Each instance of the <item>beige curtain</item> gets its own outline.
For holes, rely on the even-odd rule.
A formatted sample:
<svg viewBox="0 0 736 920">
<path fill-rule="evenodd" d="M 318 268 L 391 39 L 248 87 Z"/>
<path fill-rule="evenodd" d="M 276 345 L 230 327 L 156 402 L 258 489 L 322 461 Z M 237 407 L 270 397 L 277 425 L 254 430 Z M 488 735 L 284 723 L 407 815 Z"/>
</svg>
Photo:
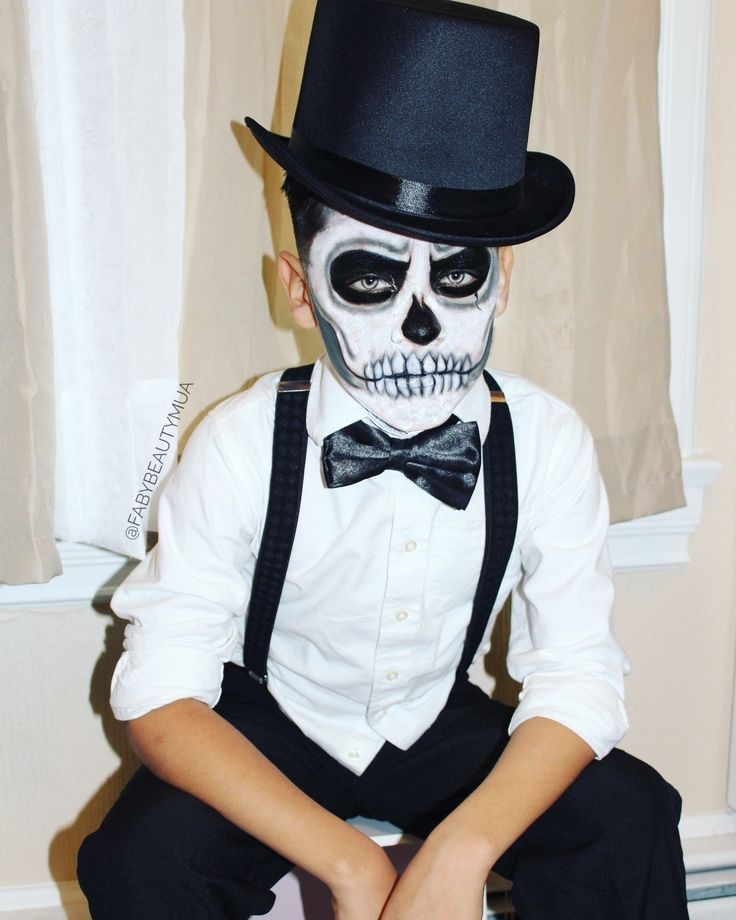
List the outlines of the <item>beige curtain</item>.
<svg viewBox="0 0 736 920">
<path fill-rule="evenodd" d="M 530 147 L 554 153 L 570 165 L 577 181 L 577 199 L 571 218 L 557 231 L 517 249 L 518 264 L 508 322 L 499 323 L 498 349 L 491 359 L 541 383 L 577 408 L 594 434 L 615 522 L 684 505 L 677 434 L 669 401 L 669 332 L 665 282 L 657 92 L 659 0 L 506 0 L 493 6 L 538 22 L 542 35 Z"/>
<path fill-rule="evenodd" d="M 43 583 L 62 571 L 54 540 L 53 516 L 55 459 L 52 330 L 48 287 L 45 221 L 31 79 L 28 33 L 24 3 L 0 2 L 0 441 L 3 455 L 0 470 L 0 582 L 10 584 Z"/>
<path fill-rule="evenodd" d="M 577 407 L 594 434 L 615 522 L 684 505 L 678 441 L 668 396 L 669 342 L 664 266 L 657 96 L 659 0 L 505 0 L 484 4 L 538 22 L 542 36 L 530 146 L 553 153 L 568 163 L 576 177 L 578 193 L 572 216 L 557 232 L 517 248 L 510 311 L 500 320 L 491 363 L 529 377 Z M 274 275 L 274 253 L 292 243 L 287 211 L 279 193 L 280 173 L 249 137 L 241 118 L 247 113 L 282 133 L 289 134 L 315 0 L 258 0 L 209 3 L 185 2 L 188 177 L 186 279 L 181 351 L 182 375 L 198 382 L 187 421 L 189 425 L 214 402 L 264 371 L 311 358 L 321 350 L 317 338 L 293 333 Z"/>
</svg>

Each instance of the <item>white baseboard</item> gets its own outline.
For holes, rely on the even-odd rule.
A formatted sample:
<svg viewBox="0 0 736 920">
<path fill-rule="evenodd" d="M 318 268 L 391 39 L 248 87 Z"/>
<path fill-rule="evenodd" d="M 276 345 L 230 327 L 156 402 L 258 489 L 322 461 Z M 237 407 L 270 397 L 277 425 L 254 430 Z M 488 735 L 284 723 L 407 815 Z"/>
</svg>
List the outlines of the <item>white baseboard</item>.
<svg viewBox="0 0 736 920">
<path fill-rule="evenodd" d="M 728 810 L 684 818 L 679 825 L 686 867 L 690 920 L 709 920 L 713 918 L 736 920 L 736 812 Z"/>
<path fill-rule="evenodd" d="M 736 867 L 736 812 L 728 809 L 717 812 L 686 817 L 680 823 L 679 829 L 682 842 L 686 868 L 689 877 L 694 873 L 729 870 Z"/>
<path fill-rule="evenodd" d="M 86 905 L 86 900 L 76 880 L 56 883 L 52 882 L 30 885 L 7 887 L 0 887 L 0 913 L 14 911 L 50 908 L 63 906 L 68 907 L 80 907 Z"/>
<path fill-rule="evenodd" d="M 736 916 L 736 897 L 727 897 L 706 901 L 692 902 L 688 905 L 688 909 L 690 920 L 735 920 Z"/>
<path fill-rule="evenodd" d="M 725 809 L 720 811 L 699 815 L 689 816 L 682 819 L 679 826 L 682 841 L 698 838 L 718 836 L 730 834 L 736 834 L 736 811 Z"/>
</svg>

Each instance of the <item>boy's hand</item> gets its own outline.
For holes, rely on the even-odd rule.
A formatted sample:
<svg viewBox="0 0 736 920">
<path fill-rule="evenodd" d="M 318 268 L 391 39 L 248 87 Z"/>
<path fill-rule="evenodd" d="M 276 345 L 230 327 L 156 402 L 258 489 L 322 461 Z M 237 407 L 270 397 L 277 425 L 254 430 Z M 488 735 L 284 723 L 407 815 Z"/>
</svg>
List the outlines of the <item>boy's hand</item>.
<svg viewBox="0 0 736 920">
<path fill-rule="evenodd" d="M 487 877 L 494 860 L 485 843 L 479 840 L 476 845 L 470 840 L 444 835 L 439 827 L 425 842 L 400 878 L 379 920 L 446 920 L 449 916 L 456 920 L 477 920 L 482 914 L 482 898 Z"/>
<path fill-rule="evenodd" d="M 594 757 L 594 752 L 580 737 L 560 723 L 541 717 L 533 717 L 516 728 L 499 760 L 484 781 L 452 812 L 432 832 L 396 886 L 381 916 L 381 920 L 437 920 L 448 917 L 458 920 L 476 920 L 481 914 L 481 893 L 490 869 L 520 834 L 556 800 Z"/>
<path fill-rule="evenodd" d="M 396 871 L 382 848 L 376 844 L 371 843 L 372 850 L 366 853 L 360 864 L 355 866 L 354 870 L 343 874 L 339 881 L 332 884 L 333 907 L 335 920 L 378 920 L 396 881 Z"/>
<path fill-rule="evenodd" d="M 396 873 L 383 849 L 365 835 L 325 809 L 299 789 L 235 728 L 201 702 L 186 698 L 174 702 L 127 723 L 128 737 L 139 756 L 156 775 L 213 807 L 234 824 L 321 880 L 332 892 L 337 920 L 378 920 L 395 881 Z"/>
</svg>

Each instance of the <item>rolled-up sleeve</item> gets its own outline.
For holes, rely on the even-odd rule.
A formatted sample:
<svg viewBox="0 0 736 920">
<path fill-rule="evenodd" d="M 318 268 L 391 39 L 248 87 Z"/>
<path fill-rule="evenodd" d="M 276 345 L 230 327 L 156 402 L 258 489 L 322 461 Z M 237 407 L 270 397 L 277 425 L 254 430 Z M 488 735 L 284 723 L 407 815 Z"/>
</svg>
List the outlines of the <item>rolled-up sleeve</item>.
<svg viewBox="0 0 736 920">
<path fill-rule="evenodd" d="M 117 719 L 130 720 L 177 699 L 194 698 L 214 707 L 219 697 L 224 663 L 230 659 L 240 639 L 236 619 L 243 616 L 249 598 L 250 582 L 245 573 L 252 548 L 255 515 L 252 501 L 236 485 L 215 419 L 207 415 L 192 435 L 176 470 L 165 487 L 159 502 L 159 539 L 157 545 L 116 590 L 110 603 L 115 614 L 129 621 L 125 631 L 124 650 L 112 679 L 111 706 Z"/>
<path fill-rule="evenodd" d="M 508 663 L 509 674 L 523 686 L 509 732 L 526 720 L 539 715 L 562 723 L 588 743 L 600 760 L 620 741 L 629 726 L 624 705 L 624 677 L 630 669 L 625 655 L 612 633 L 613 582 L 606 541 L 609 522 L 608 503 L 598 467 L 591 435 L 576 415 L 569 410 L 555 423 L 545 455 L 544 483 L 538 507 L 528 532 L 520 545 L 522 577 L 513 594 Z"/>
</svg>

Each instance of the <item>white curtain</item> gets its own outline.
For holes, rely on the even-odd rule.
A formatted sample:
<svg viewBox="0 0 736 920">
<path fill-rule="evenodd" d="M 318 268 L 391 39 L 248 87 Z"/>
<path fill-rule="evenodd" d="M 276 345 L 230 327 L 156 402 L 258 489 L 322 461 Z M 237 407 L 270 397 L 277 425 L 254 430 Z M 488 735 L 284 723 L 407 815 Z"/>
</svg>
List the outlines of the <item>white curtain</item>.
<svg viewBox="0 0 736 920">
<path fill-rule="evenodd" d="M 55 532 L 61 540 L 89 543 L 140 558 L 145 552 L 145 531 L 156 528 L 154 497 L 176 454 L 179 415 L 191 387 L 178 387 L 178 331 L 181 301 L 184 209 L 183 30 L 180 0 L 27 0 L 36 112 L 48 234 L 50 292 L 53 322 L 57 436 Z"/>
</svg>

